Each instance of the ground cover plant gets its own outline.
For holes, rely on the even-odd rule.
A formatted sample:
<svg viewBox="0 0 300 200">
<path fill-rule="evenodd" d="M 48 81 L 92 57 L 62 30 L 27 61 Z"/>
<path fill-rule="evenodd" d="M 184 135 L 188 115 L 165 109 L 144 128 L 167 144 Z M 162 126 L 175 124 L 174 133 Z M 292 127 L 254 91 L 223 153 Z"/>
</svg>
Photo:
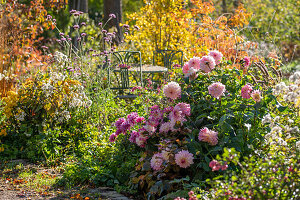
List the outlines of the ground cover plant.
<svg viewBox="0 0 300 200">
<path fill-rule="evenodd" d="M 61 31 L 56 25 L 58 20 L 48 14 L 65 5 L 60 1 L 49 1 L 24 2 L 6 1 L 1 4 L 1 55 L 1 59 L 10 58 L 1 63 L 0 85 L 2 97 L 0 103 L 0 183 L 26 192 L 18 194 L 27 196 L 33 191 L 46 198 L 96 199 L 101 197 L 99 187 L 106 186 L 135 199 L 192 199 L 298 199 L 299 175 L 300 74 L 296 62 L 284 67 L 280 56 L 273 52 L 256 50 L 262 44 L 242 34 L 252 24 L 246 3 L 235 6 L 231 14 L 219 15 L 212 1 L 192 0 L 188 1 L 146 0 L 139 11 L 129 13 L 126 17 L 127 21 L 121 24 L 124 42 L 116 44 L 116 29 L 107 27 L 107 22 L 96 22 L 86 13 L 75 10 L 68 10 L 68 22 Z M 119 92 L 110 88 L 116 87 L 121 75 L 108 70 L 113 66 L 132 67 L 123 63 L 114 63 L 113 52 L 120 50 L 142 51 L 142 63 L 151 63 L 154 49 L 183 50 L 183 67 L 178 63 L 172 65 L 167 75 L 154 75 L 154 82 L 144 74 L 144 81 L 128 89 L 129 93 L 135 95 L 134 99 L 116 99 Z M 14 30 L 7 30 L 10 18 L 17 19 L 21 27 L 19 37 L 13 37 Z M 44 34 L 42 27 L 54 29 L 52 34 Z M 112 12 L 108 20 L 113 20 L 119 16 Z M 56 38 L 42 39 L 48 35 L 56 35 Z M 14 159 L 23 159 L 15 161 L 27 164 L 16 165 Z M 28 46 L 33 53 L 27 54 Z M 26 29 L 32 23 L 32 30 Z M 131 76 L 128 81 L 135 83 Z M 5 51 L 12 48 L 17 51 Z"/>
</svg>

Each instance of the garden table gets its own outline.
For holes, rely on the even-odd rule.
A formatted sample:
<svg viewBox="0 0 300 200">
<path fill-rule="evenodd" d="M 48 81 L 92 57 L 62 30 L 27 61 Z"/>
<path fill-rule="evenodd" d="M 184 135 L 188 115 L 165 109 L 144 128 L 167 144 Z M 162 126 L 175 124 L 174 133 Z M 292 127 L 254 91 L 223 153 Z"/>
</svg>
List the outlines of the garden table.
<svg viewBox="0 0 300 200">
<path fill-rule="evenodd" d="M 149 74 L 158 73 L 163 73 L 168 71 L 169 70 L 165 67 L 160 66 L 148 65 L 143 65 L 142 68 L 142 73 L 151 73 Z M 128 69 L 129 72 L 136 72 L 140 70 L 138 67 L 133 67 Z M 114 68 L 114 72 L 120 72 L 120 68 L 116 68 L 115 70 Z"/>
<path fill-rule="evenodd" d="M 157 73 L 164 73 L 168 72 L 168 68 L 160 66 L 155 65 L 151 65 L 147 64 L 148 65 L 142 65 L 142 73 L 146 73 L 150 74 L 151 77 L 152 75 L 152 82 L 154 81 L 153 78 L 154 78 L 154 74 Z M 132 67 L 128 69 L 128 72 L 137 72 L 141 69 L 138 67 Z M 120 72 L 120 68 L 116 68 L 115 70 L 114 68 L 114 72 Z"/>
</svg>

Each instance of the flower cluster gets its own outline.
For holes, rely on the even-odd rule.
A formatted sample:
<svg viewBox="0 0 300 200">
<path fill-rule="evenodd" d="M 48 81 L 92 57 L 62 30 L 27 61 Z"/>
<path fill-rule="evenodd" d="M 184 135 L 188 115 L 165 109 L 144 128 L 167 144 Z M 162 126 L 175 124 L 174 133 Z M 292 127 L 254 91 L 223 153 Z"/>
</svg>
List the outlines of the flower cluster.
<svg viewBox="0 0 300 200">
<path fill-rule="evenodd" d="M 193 80 L 196 78 L 197 78 L 197 72 L 200 70 L 205 73 L 209 73 L 210 72 L 214 69 L 216 65 L 220 64 L 223 56 L 221 52 L 214 50 L 215 51 L 210 51 L 208 55 L 201 58 L 197 57 L 194 57 L 191 59 L 186 63 L 184 65 L 182 69 L 183 73 L 184 73 L 185 77 L 189 77 L 192 81 Z"/>
<path fill-rule="evenodd" d="M 138 116 L 138 114 L 134 112 L 128 115 L 127 118 L 120 118 L 115 122 L 116 132 L 110 136 L 110 141 L 115 141 L 116 137 L 121 133 L 125 134 L 130 133 L 129 140 L 131 142 L 142 148 L 147 146 L 150 139 L 149 146 L 155 141 L 156 145 L 158 148 L 156 152 L 151 156 L 150 161 L 151 168 L 155 171 L 164 170 L 168 166 L 178 166 L 182 168 L 188 168 L 194 163 L 194 155 L 187 150 L 184 150 L 180 147 L 174 145 L 176 142 L 177 137 L 171 137 L 182 134 L 183 130 L 183 122 L 187 121 L 187 117 L 191 115 L 191 109 L 189 104 L 180 102 L 174 106 L 170 106 L 163 109 L 156 105 L 151 107 L 147 119 Z M 175 86 L 178 90 L 177 83 L 172 82 L 166 87 L 171 87 Z"/>
<path fill-rule="evenodd" d="M 198 200 L 198 199 L 194 192 L 193 191 L 189 191 L 191 192 L 188 192 L 189 198 L 189 200 Z M 184 198 L 178 197 L 173 200 L 187 200 Z"/>
<path fill-rule="evenodd" d="M 290 80 L 291 84 L 287 86 L 284 82 L 281 82 L 274 87 L 273 92 L 276 96 L 283 95 L 283 97 L 284 101 L 292 103 L 296 105 L 297 105 L 298 102 L 300 105 L 300 72 L 295 72 L 294 74 L 289 77 L 289 82 Z"/>
<path fill-rule="evenodd" d="M 287 145 L 287 141 L 286 143 L 285 139 L 289 139 L 293 137 L 293 135 L 296 135 L 300 133 L 298 126 L 294 126 L 294 127 L 290 125 L 282 126 L 279 125 L 280 118 L 281 117 L 277 116 L 274 118 L 269 114 L 268 114 L 264 116 L 262 120 L 262 124 L 268 124 L 268 125 L 271 129 L 271 131 L 264 136 L 265 140 L 265 142 L 271 145 L 276 145 L 285 146 Z M 294 121 L 290 119 L 287 120 L 288 124 L 292 124 Z"/>
<path fill-rule="evenodd" d="M 137 113 L 133 112 L 126 117 L 128 119 L 120 118 L 114 123 L 117 129 L 115 133 L 110 136 L 110 140 L 113 142 L 120 133 L 127 134 L 128 131 L 132 131 L 131 132 L 129 140 L 134 143 L 141 147 L 144 147 L 146 143 L 148 138 L 152 136 L 156 131 L 162 134 L 166 134 L 171 131 L 172 132 L 176 132 L 177 130 L 175 127 L 176 124 L 181 124 L 185 121 L 187 116 L 190 116 L 190 105 L 185 103 L 179 103 L 173 107 L 169 107 L 163 110 L 160 109 L 158 105 L 155 105 L 150 108 L 150 114 L 147 120 L 143 117 L 139 117 Z M 131 129 L 138 123 L 143 126 L 136 131 Z M 167 122 L 163 121 L 164 117 L 166 117 L 169 119 Z"/>
<path fill-rule="evenodd" d="M 166 97 L 168 97 L 174 100 L 180 97 L 181 92 L 181 88 L 178 83 L 174 82 L 172 82 L 168 83 L 168 84 L 164 86 L 163 91 Z"/>
<path fill-rule="evenodd" d="M 57 122 L 62 123 L 70 120 L 72 111 L 80 107 L 88 107 L 93 103 L 86 95 L 83 86 L 77 81 L 71 79 L 61 73 L 51 72 L 48 74 L 38 74 L 33 80 L 28 80 L 21 86 L 17 92 L 12 91 L 8 93 L 8 96 L 3 99 L 5 103 L 4 112 L 5 114 L 10 120 L 20 122 L 36 119 L 35 123 L 48 123 Z"/>
<path fill-rule="evenodd" d="M 198 136 L 199 141 L 207 142 L 208 143 L 213 146 L 215 146 L 218 142 L 218 132 L 217 132 L 210 130 L 206 127 L 202 129 L 201 129 Z"/>
<path fill-rule="evenodd" d="M 261 92 L 258 90 L 253 90 L 252 86 L 249 84 L 247 84 L 243 86 L 241 90 L 241 96 L 246 99 L 250 99 L 252 97 L 253 100 L 257 102 L 260 102 L 262 97 L 261 96 Z"/>
<path fill-rule="evenodd" d="M 175 155 L 175 160 L 176 164 L 180 166 L 182 168 L 186 168 L 190 166 L 190 165 L 194 163 L 193 160 L 194 159 L 193 154 L 188 152 L 189 151 L 183 150 L 182 150 Z"/>
<path fill-rule="evenodd" d="M 227 162 L 224 162 L 223 164 L 218 161 L 214 160 L 213 160 L 209 163 L 209 167 L 212 168 L 212 171 L 217 171 L 221 169 L 223 171 L 227 169 L 228 167 Z"/>
<path fill-rule="evenodd" d="M 221 84 L 223 83 L 218 82 L 211 84 L 208 88 L 209 94 L 215 98 L 219 99 L 224 93 L 225 91 L 225 85 Z"/>
<path fill-rule="evenodd" d="M 109 142 L 115 142 L 116 139 L 119 134 L 127 134 L 127 132 L 131 130 L 131 128 L 135 126 L 138 123 L 140 123 L 144 121 L 145 120 L 144 117 L 140 117 L 136 112 L 131 112 L 127 117 L 127 119 L 123 118 L 119 118 L 115 123 L 115 127 L 117 128 L 116 132 L 111 135 L 110 136 L 109 140 L 111 141 Z M 138 140 L 138 141 L 142 140 L 139 133 L 133 130 L 130 139 L 130 141 L 134 141 Z"/>
<path fill-rule="evenodd" d="M 130 69 L 132 67 L 130 65 L 124 64 L 119 64 L 119 68 L 125 68 Z"/>
</svg>

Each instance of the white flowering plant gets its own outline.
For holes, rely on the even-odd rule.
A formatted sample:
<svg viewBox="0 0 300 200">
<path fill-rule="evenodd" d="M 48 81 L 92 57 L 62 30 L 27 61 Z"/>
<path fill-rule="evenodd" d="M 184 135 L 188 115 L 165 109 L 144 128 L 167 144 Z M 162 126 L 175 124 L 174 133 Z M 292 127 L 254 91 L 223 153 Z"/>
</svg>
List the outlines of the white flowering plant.
<svg viewBox="0 0 300 200">
<path fill-rule="evenodd" d="M 49 129 L 53 129 L 57 127 L 61 127 L 66 130 L 72 125 L 76 126 L 80 120 L 84 119 L 84 112 L 80 112 L 81 108 L 87 109 L 91 106 L 92 102 L 86 95 L 84 89 L 78 81 L 72 79 L 61 73 L 52 72 L 48 73 L 37 73 L 34 78 L 28 80 L 20 86 L 16 92 L 8 92 L 8 96 L 3 99 L 4 103 L 3 113 L 6 118 L 2 125 L 2 129 L 6 131 L 7 135 L 5 141 L 6 144 L 13 143 L 15 148 L 20 148 L 18 153 L 22 153 L 21 149 L 24 149 L 23 154 L 27 146 L 29 148 L 34 148 L 34 144 L 26 145 L 28 143 L 40 143 Z M 8 148 L 6 154 L 10 154 L 12 149 Z M 11 156 L 15 154 L 12 152 Z"/>
</svg>

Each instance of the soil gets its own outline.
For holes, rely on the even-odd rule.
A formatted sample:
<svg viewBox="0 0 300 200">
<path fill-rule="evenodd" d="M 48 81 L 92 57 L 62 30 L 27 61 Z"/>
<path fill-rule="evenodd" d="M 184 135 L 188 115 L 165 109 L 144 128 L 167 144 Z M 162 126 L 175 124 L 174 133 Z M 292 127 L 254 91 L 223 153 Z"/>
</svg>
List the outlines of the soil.
<svg viewBox="0 0 300 200">
<path fill-rule="evenodd" d="M 23 200 L 27 199 L 36 200 L 65 200 L 69 199 L 90 200 L 130 200 L 130 199 L 108 187 L 97 187 L 87 186 L 75 187 L 71 189 L 67 190 L 62 189 L 58 188 L 42 188 L 40 191 L 39 188 L 28 187 L 27 180 L 25 183 L 25 179 L 21 179 L 18 177 L 19 173 L 18 169 L 9 170 L 5 169 L 7 164 L 19 165 L 20 163 L 23 167 L 23 169 L 29 169 L 35 171 L 37 175 L 37 173 L 44 174 L 55 177 L 58 176 L 58 177 L 62 175 L 59 172 L 51 168 L 46 168 L 33 164 L 28 163 L 23 160 L 15 160 L 4 164 L 0 162 L 0 200 Z"/>
</svg>

